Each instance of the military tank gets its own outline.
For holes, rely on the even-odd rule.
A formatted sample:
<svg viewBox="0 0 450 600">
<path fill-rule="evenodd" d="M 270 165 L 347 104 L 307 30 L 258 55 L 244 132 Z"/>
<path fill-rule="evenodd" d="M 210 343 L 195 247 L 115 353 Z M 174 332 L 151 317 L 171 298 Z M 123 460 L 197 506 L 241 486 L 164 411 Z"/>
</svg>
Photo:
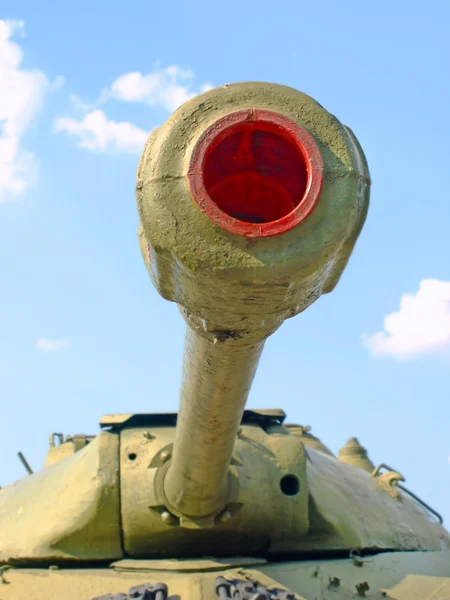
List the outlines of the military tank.
<svg viewBox="0 0 450 600">
<path fill-rule="evenodd" d="M 0 599 L 5 600 L 33 599 L 98 600 L 135 598 L 159 600 L 266 599 L 340 600 L 361 597 L 405 600 L 450 599 L 450 537 L 437 513 L 404 487 L 402 475 L 387 465 L 374 465 L 356 438 L 350 439 L 337 457 L 303 425 L 287 423 L 283 410 L 245 410 L 246 402 L 266 339 L 288 319 L 297 315 L 335 287 L 349 259 L 366 218 L 369 201 L 370 177 L 364 154 L 353 132 L 307 95 L 281 85 L 253 82 L 222 86 L 188 101 L 148 138 L 136 175 L 140 249 L 151 279 L 162 297 L 177 304 L 187 324 L 179 413 L 103 415 L 98 436 L 53 434 L 45 467 L 0 491 Z"/>
</svg>

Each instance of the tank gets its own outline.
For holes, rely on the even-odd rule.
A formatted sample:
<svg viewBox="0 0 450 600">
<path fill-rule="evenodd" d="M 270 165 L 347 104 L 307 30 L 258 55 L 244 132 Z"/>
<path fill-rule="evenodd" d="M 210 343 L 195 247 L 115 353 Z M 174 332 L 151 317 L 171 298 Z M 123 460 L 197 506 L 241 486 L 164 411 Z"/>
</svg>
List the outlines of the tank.
<svg viewBox="0 0 450 600">
<path fill-rule="evenodd" d="M 136 193 L 140 223 L 138 235 L 141 252 L 151 280 L 162 297 L 177 304 L 187 325 L 179 413 L 113 414 L 101 417 L 99 435 L 52 436 L 45 467 L 0 490 L 0 599 L 123 600 L 129 598 L 160 600 L 266 599 L 341 600 L 360 597 L 417 600 L 450 598 L 450 538 L 439 515 L 405 487 L 403 475 L 387 465 L 374 465 L 357 438 L 350 439 L 336 457 L 305 425 L 287 423 L 283 409 L 249 410 L 245 407 L 265 341 L 287 320 L 299 314 L 338 284 L 367 216 L 370 180 L 366 159 L 354 134 L 308 95 L 281 85 L 254 82 L 228 85 L 211 90 L 185 103 L 148 139 L 138 166 Z"/>
</svg>

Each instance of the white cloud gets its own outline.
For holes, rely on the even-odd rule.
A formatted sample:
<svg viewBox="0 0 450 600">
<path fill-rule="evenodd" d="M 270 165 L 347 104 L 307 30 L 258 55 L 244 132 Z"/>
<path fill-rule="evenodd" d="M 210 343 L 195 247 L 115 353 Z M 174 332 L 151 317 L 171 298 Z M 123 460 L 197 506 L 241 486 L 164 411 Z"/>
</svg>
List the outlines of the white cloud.
<svg viewBox="0 0 450 600">
<path fill-rule="evenodd" d="M 65 84 L 65 78 L 62 76 L 57 76 L 51 85 L 51 90 L 54 92 L 58 90 L 64 86 Z"/>
<path fill-rule="evenodd" d="M 50 352 L 59 350 L 64 348 L 69 345 L 69 341 L 66 339 L 53 339 L 39 338 L 36 342 L 35 346 L 37 350 L 42 351 Z"/>
<path fill-rule="evenodd" d="M 22 149 L 22 138 L 27 129 L 42 106 L 45 93 L 49 87 L 49 83 L 45 75 L 37 70 L 26 70 L 21 67 L 23 53 L 19 45 L 10 39 L 14 34 L 23 33 L 23 22 L 0 20 L 0 201 L 13 198 L 26 190 L 34 181 L 36 173 L 34 156 Z M 57 80 L 60 85 L 62 80 Z"/>
<path fill-rule="evenodd" d="M 65 132 L 77 139 L 77 146 L 93 151 L 131 152 L 129 153 L 141 152 L 150 133 L 128 122 L 117 122 L 108 120 L 104 112 L 100 110 L 94 110 L 85 115 L 80 121 L 72 118 L 60 117 L 56 119 L 54 124 L 56 132 Z"/>
<path fill-rule="evenodd" d="M 374 356 L 390 356 L 400 359 L 406 359 L 421 355 L 439 353 L 450 348 L 450 281 L 443 281 L 432 279 L 425 279 L 420 282 L 419 289 L 416 294 L 404 294 L 401 299 L 399 311 L 387 315 L 384 319 L 384 331 L 380 331 L 368 336 L 362 335 L 362 342 Z"/>
<path fill-rule="evenodd" d="M 105 92 L 105 97 L 110 96 L 117 100 L 128 102 L 141 102 L 153 106 L 159 106 L 171 112 L 175 110 L 186 101 L 213 87 L 209 84 L 203 84 L 197 89 L 192 89 L 192 84 L 194 80 L 194 75 L 191 71 L 182 69 L 176 64 L 144 75 L 139 72 L 132 72 L 119 76 L 113 83 L 110 89 Z"/>
<path fill-rule="evenodd" d="M 85 113 L 94 109 L 96 104 L 92 104 L 84 102 L 78 95 L 74 94 L 69 97 L 69 101 L 70 103 L 77 112 L 80 112 Z"/>
<path fill-rule="evenodd" d="M 142 151 L 150 131 L 146 131 L 130 122 L 116 122 L 108 119 L 102 107 L 111 100 L 147 104 L 148 106 L 159 107 L 171 112 L 191 98 L 213 87 L 208 84 L 199 85 L 197 90 L 194 85 L 195 77 L 191 71 L 172 65 L 143 75 L 139 72 L 131 72 L 119 76 L 112 85 L 103 91 L 95 102 L 87 103 L 75 94 L 69 97 L 70 103 L 75 111 L 80 115 L 78 119 L 70 117 L 59 117 L 54 120 L 54 132 L 65 132 L 76 139 L 78 147 L 97 152 L 123 152 L 138 153 Z"/>
</svg>

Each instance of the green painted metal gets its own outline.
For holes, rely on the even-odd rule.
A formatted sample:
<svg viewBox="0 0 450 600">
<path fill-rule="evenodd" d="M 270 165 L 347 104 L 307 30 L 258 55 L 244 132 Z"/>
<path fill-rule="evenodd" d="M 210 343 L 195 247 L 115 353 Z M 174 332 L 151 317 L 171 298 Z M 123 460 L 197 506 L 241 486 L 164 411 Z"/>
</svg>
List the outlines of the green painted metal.
<svg viewBox="0 0 450 600">
<path fill-rule="evenodd" d="M 149 137 L 139 165 L 137 181 L 140 247 L 151 279 L 163 297 L 178 304 L 187 327 L 179 414 L 108 415 L 102 418 L 100 435 L 64 437 L 54 433 L 44 468 L 0 490 L 0 599 L 34 598 L 87 599 L 126 591 L 135 584 L 165 582 L 171 599 L 216 599 L 215 577 L 219 576 L 292 593 L 298 599 L 395 598 L 399 600 L 450 598 L 450 536 L 432 510 L 400 484 L 404 476 L 385 464 L 376 468 L 355 437 L 335 456 L 306 426 L 286 424 L 283 410 L 243 410 L 265 341 L 287 319 L 298 314 L 335 287 L 347 263 L 367 215 L 370 181 L 364 154 L 352 132 L 310 97 L 285 86 L 261 83 L 240 83 L 213 89 L 181 106 L 172 117 Z M 307 132 L 317 146 L 323 165 L 323 182 L 317 205 L 303 221 L 277 235 L 250 238 L 223 228 L 194 201 L 188 179 L 192 156 L 203 136 L 218 120 L 245 109 L 252 118 L 260 110 L 273 112 Z"/>
<path fill-rule="evenodd" d="M 353 135 L 322 107 L 309 97 L 295 90 L 277 85 L 251 83 L 231 85 L 213 90 L 188 102 L 150 137 L 141 159 L 138 171 L 137 200 L 141 224 L 141 247 L 154 284 L 163 297 L 178 303 L 188 324 L 179 420 L 173 458 L 165 482 L 167 501 L 173 508 L 186 515 L 198 517 L 210 515 L 223 509 L 226 495 L 226 475 L 238 427 L 265 339 L 279 327 L 285 319 L 302 312 L 322 294 L 331 291 L 340 277 L 366 216 L 369 196 L 369 174 L 364 156 Z M 318 144 L 324 165 L 324 180 L 318 205 L 304 222 L 281 235 L 255 240 L 232 234 L 213 223 L 192 200 L 187 178 L 191 157 L 204 132 L 226 114 L 244 109 L 266 109 L 282 115 L 308 131 Z"/>
<path fill-rule="evenodd" d="M 5 585 L 0 583 L 0 592 L 2 600 L 46 599 L 85 600 L 103 596 L 106 592 L 117 594 L 144 582 L 152 584 L 164 581 L 168 587 L 170 600 L 218 600 L 214 590 L 214 583 L 218 575 L 249 581 L 256 581 L 270 588 L 292 591 L 296 600 L 354 600 L 362 597 L 378 600 L 445 600 L 450 597 L 449 552 L 417 552 L 413 553 L 387 553 L 372 557 L 323 560 L 290 561 L 262 564 L 255 561 L 252 565 L 243 559 L 239 567 L 239 560 L 219 561 L 207 560 L 189 561 L 186 566 L 183 561 L 155 561 L 154 566 L 147 561 L 127 565 L 123 563 L 108 569 L 74 569 L 68 570 L 20 569 L 4 572 Z"/>
</svg>

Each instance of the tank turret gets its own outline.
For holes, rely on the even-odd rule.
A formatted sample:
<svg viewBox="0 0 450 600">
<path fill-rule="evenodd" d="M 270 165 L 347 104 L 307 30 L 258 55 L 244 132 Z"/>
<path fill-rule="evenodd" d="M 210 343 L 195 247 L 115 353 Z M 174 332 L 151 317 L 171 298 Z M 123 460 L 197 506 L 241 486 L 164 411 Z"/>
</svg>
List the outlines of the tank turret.
<svg viewBox="0 0 450 600">
<path fill-rule="evenodd" d="M 417 572 L 450 577 L 450 537 L 431 509 L 398 483 L 404 477 L 384 465 L 375 468 L 355 438 L 337 457 L 305 427 L 286 424 L 283 410 L 246 410 L 246 403 L 266 340 L 287 320 L 306 310 L 314 301 L 335 288 L 350 257 L 368 212 L 370 180 L 364 153 L 352 132 L 310 97 L 286 86 L 262 83 L 239 83 L 210 90 L 182 105 L 167 122 L 150 135 L 138 166 L 136 194 L 140 222 L 138 234 L 141 251 L 151 280 L 162 297 L 177 304 L 187 325 L 179 413 L 104 415 L 99 435 L 53 436 L 45 468 L 0 491 L 0 563 L 30 567 L 69 566 L 74 589 L 82 589 L 83 564 L 99 569 L 91 578 L 90 598 L 165 598 L 172 593 L 182 598 L 296 598 L 349 597 L 349 592 L 363 597 L 376 579 L 379 592 L 393 583 L 392 574 L 386 574 L 385 553 L 416 552 Z M 340 581 L 346 568 L 362 566 L 365 554 L 380 554 L 365 580 Z M 5 590 L 4 599 L 13 599 L 25 576 L 17 573 L 16 585 Z M 153 582 L 122 595 L 113 595 L 145 580 Z M 398 576 L 408 573 L 408 558 L 398 561 Z M 118 577 L 105 580 L 105 561 Z M 306 562 L 321 556 L 320 567 Z M 68 592 L 67 599 L 82 597 Z"/>
</svg>

